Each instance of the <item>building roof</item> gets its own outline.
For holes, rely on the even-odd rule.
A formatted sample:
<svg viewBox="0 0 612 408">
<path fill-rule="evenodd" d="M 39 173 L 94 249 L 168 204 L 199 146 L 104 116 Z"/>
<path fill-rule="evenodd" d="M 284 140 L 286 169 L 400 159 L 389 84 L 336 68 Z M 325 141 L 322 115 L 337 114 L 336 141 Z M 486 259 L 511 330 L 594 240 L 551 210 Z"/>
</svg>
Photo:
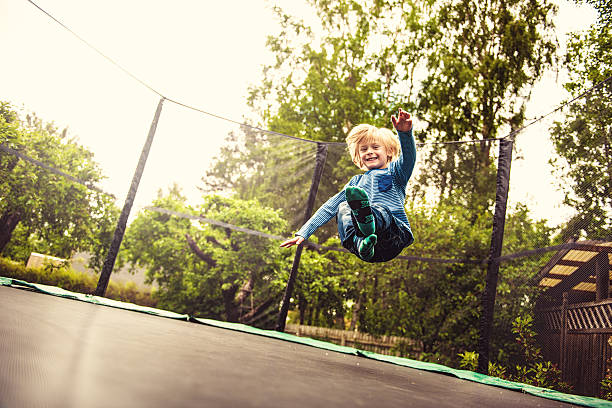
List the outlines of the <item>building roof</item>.
<svg viewBox="0 0 612 408">
<path fill-rule="evenodd" d="M 545 292 L 550 295 L 560 295 L 564 292 L 575 291 L 595 294 L 597 290 L 597 273 L 598 267 L 607 270 L 608 282 L 608 290 L 609 292 L 612 264 L 612 242 L 585 240 L 571 243 L 565 248 L 556 253 L 537 275 L 536 280 L 537 285 L 549 289 Z M 605 297 L 610 297 L 608 292 Z"/>
</svg>

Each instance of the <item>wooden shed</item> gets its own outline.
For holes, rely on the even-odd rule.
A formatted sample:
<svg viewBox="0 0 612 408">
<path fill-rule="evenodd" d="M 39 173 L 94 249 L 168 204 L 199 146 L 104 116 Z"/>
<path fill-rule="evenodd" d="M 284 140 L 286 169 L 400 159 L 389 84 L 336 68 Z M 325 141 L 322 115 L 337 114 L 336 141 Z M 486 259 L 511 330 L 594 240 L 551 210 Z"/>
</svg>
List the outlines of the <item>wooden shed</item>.
<svg viewBox="0 0 612 408">
<path fill-rule="evenodd" d="M 536 315 L 539 342 L 545 358 L 557 364 L 562 371 L 564 380 L 574 386 L 574 393 L 598 397 L 600 390 L 600 382 L 612 368 L 612 300 L 610 293 L 612 254 L 612 242 L 590 241 L 580 241 L 569 244 L 563 249 L 556 253 L 538 274 L 535 283 L 544 289 L 537 302 Z"/>
</svg>

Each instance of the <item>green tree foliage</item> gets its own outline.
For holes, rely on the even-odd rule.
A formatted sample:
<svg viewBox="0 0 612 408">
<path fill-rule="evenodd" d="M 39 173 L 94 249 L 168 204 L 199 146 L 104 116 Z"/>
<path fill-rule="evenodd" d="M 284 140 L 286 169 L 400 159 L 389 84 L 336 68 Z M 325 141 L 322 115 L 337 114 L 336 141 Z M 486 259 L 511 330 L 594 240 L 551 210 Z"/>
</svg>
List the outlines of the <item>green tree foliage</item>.
<svg viewBox="0 0 612 408">
<path fill-rule="evenodd" d="M 436 11 L 428 22 L 429 41 L 425 51 L 427 58 L 427 73 L 418 96 L 418 114 L 423 115 L 427 122 L 427 137 L 437 141 L 480 140 L 467 146 L 446 145 L 432 150 L 427 157 L 428 164 L 419 181 L 424 184 L 436 184 L 441 196 L 453 196 L 474 209 L 490 205 L 494 199 L 495 175 L 491 148 L 495 145 L 484 140 L 502 136 L 501 129 L 518 129 L 524 118 L 524 110 L 532 86 L 553 63 L 553 57 L 556 48 L 552 38 L 552 19 L 557 7 L 548 1 L 502 0 L 479 2 L 463 0 L 441 0 L 436 3 Z M 458 188 L 463 194 L 457 194 Z"/>
<path fill-rule="evenodd" d="M 477 348 L 480 299 L 485 273 L 485 264 L 435 263 L 398 259 L 382 264 L 368 264 L 347 253 L 306 250 L 303 255 L 294 293 L 294 305 L 299 313 L 299 321 L 304 324 L 359 330 L 376 335 L 397 335 L 419 340 L 424 346 L 419 358 L 456 366 L 459 362 L 458 353 Z M 491 224 L 491 212 L 484 212 L 471 221 L 466 207 L 446 201 L 431 207 L 419 202 L 408 209 L 408 215 L 418 239 L 408 254 L 448 259 L 484 259 L 490 242 Z M 503 265 L 496 302 L 492 355 L 499 364 L 508 364 L 522 351 L 517 347 L 511 324 L 515 317 L 533 309 L 538 289 L 532 285 L 531 278 L 547 260 L 539 258 L 524 258 Z M 507 250 L 522 249 L 523 241 L 528 240 L 546 246 L 552 243 L 553 230 L 542 221 L 531 220 L 525 207 L 520 205 L 511 211 L 506 224 Z M 323 246 L 340 247 L 340 242 L 336 236 L 325 242 Z"/>
<path fill-rule="evenodd" d="M 264 82 L 251 90 L 250 103 L 257 108 L 266 124 L 273 130 L 314 140 L 331 141 L 343 141 L 349 129 L 359 123 L 369 123 L 380 126 L 389 126 L 389 111 L 399 103 L 407 103 L 409 95 L 403 94 L 400 102 L 393 88 L 405 76 L 404 71 L 414 72 L 419 60 L 418 45 L 423 35 L 420 24 L 423 6 L 410 1 L 364 1 L 341 0 L 337 1 L 310 1 L 318 16 L 320 27 L 308 27 L 305 22 L 276 8 L 282 32 L 268 38 L 269 49 L 276 55 L 275 64 L 264 68 Z"/>
<path fill-rule="evenodd" d="M 280 33 L 268 38 L 268 46 L 277 59 L 264 69 L 263 81 L 251 89 L 249 103 L 260 116 L 263 126 L 277 132 L 320 141 L 342 141 L 351 127 L 363 122 L 390 127 L 389 117 L 400 105 L 414 112 L 427 126 L 426 132 L 416 132 L 420 141 L 481 140 L 465 146 L 451 145 L 419 150 L 419 160 L 425 164 L 418 183 L 422 194 L 436 190 L 440 197 L 453 197 L 478 212 L 492 204 L 495 170 L 493 144 L 482 140 L 499 136 L 501 128 L 517 128 L 523 120 L 524 105 L 532 85 L 553 62 L 555 47 L 552 37 L 554 7 L 551 3 L 519 0 L 483 4 L 456 0 L 422 1 L 310 1 L 320 20 L 312 27 L 299 18 L 276 9 L 281 27 Z M 345 151 L 330 148 L 328 161 L 334 165 L 326 167 L 319 197 L 327 198 L 339 190 L 356 171 Z M 302 197 L 298 192 L 308 190 L 309 178 L 293 183 L 294 190 L 283 190 L 284 200 L 267 205 L 280 206 L 292 215 Z M 229 181 L 238 166 L 235 147 L 221 157 L 214 172 Z M 263 177 L 270 180 L 279 171 L 264 160 L 265 155 L 257 155 Z M 241 185 L 259 198 L 263 193 L 248 182 Z M 238 150 L 255 148 L 248 137 Z M 322 230 L 323 239 L 333 235 L 333 230 Z M 280 184 L 276 190 L 266 189 L 264 193 L 281 193 Z M 283 177 L 293 180 L 291 172 L 283 172 Z"/>
<path fill-rule="evenodd" d="M 210 170 L 202 179 L 204 192 L 232 192 L 242 199 L 247 200 L 256 199 L 265 206 L 284 209 L 294 229 L 304 221 L 305 206 L 316 160 L 316 145 L 279 136 L 271 135 L 245 128 L 241 132 L 230 134 L 221 150 L 222 160 Z"/>
<path fill-rule="evenodd" d="M 121 255 L 122 260 L 134 266 L 144 267 L 149 281 L 156 281 L 160 287 L 156 293 L 160 307 L 197 316 L 237 321 L 264 326 L 270 325 L 270 307 L 279 303 L 282 284 L 276 280 L 280 270 L 286 269 L 287 263 L 286 255 L 279 250 L 277 241 L 251 235 L 226 228 L 194 222 L 187 219 L 151 211 L 147 211 L 138 215 L 126 232 Z M 176 185 L 165 195 L 160 194 L 153 204 L 158 207 L 189 214 L 200 214 L 205 217 L 242 227 L 278 235 L 286 228 L 286 223 L 278 213 L 270 209 L 261 207 L 257 202 L 210 195 L 204 197 L 204 203 L 195 209 L 188 206 Z"/>
<path fill-rule="evenodd" d="M 501 129 L 517 128 L 522 122 L 524 107 L 532 85 L 553 62 L 552 17 L 556 9 L 550 3 L 519 0 L 481 4 L 459 1 L 310 1 L 320 20 L 313 27 L 277 8 L 281 31 L 267 40 L 276 62 L 265 68 L 262 82 L 251 89 L 249 102 L 260 118 L 262 128 L 317 141 L 342 142 L 349 128 L 361 122 L 390 127 L 389 116 L 401 105 L 427 122 L 427 130 L 415 133 L 421 142 L 479 141 L 463 145 L 437 145 L 419 148 L 418 157 L 423 177 L 411 182 L 409 214 L 417 242 L 405 253 L 429 257 L 485 259 L 490 240 L 495 168 L 493 144 L 482 140 L 500 136 Z M 439 264 L 398 260 L 380 265 L 367 264 L 345 253 L 305 250 L 293 298 L 301 322 L 329 326 L 354 328 L 371 333 L 410 336 L 423 341 L 428 358 L 435 361 L 456 362 L 458 352 L 475 348 L 480 294 L 484 275 L 483 265 Z M 205 188 L 234 188 L 242 199 L 257 198 L 269 206 L 282 209 L 294 231 L 302 224 L 303 208 L 314 164 L 314 148 L 286 147 L 297 145 L 294 141 L 281 142 L 281 137 L 246 130 L 232 135 L 229 144 L 208 176 Z M 525 271 L 535 272 L 537 261 L 515 263 L 507 271 L 498 304 L 506 322 L 510 314 L 532 305 Z M 330 147 L 316 206 L 337 192 L 357 171 L 343 146 L 335 145 Z M 517 248 L 523 237 L 544 242 L 550 238 L 542 224 L 531 221 L 525 208 L 517 208 L 505 234 Z M 500 350 L 514 342 L 509 327 L 500 321 L 495 328 L 501 334 L 494 348 Z M 339 246 L 333 221 L 314 238 L 330 246 Z M 427 206 L 424 197 L 435 197 Z"/>
<path fill-rule="evenodd" d="M 343 0 L 335 1 L 310 2 L 319 15 L 320 28 L 310 27 L 300 19 L 276 9 L 281 26 L 281 32 L 268 38 L 268 46 L 276 57 L 275 63 L 264 68 L 263 82 L 251 89 L 249 103 L 260 116 L 265 127 L 277 132 L 318 141 L 343 142 L 349 129 L 360 122 L 390 127 L 390 114 L 399 106 L 409 105 L 410 91 L 403 91 L 399 95 L 394 88 L 403 78 L 412 76 L 421 57 L 417 50 L 424 34 L 419 29 L 423 12 L 411 2 L 401 1 L 382 2 L 374 1 L 360 2 Z M 254 136 L 246 132 L 245 138 L 233 134 L 231 148 L 224 151 L 216 167 L 207 177 L 215 175 L 213 188 L 222 184 L 237 186 L 240 196 L 251 198 L 253 194 L 268 205 L 283 209 L 290 215 L 301 214 L 291 219 L 291 227 L 296 230 L 303 221 L 303 204 L 310 186 L 314 154 L 303 157 L 307 144 L 284 156 L 285 162 L 292 160 L 300 166 L 296 169 L 290 165 L 281 169 L 267 155 L 260 152 L 261 143 L 252 143 Z M 345 149 L 340 146 L 330 146 L 322 183 L 319 190 L 317 205 L 338 191 L 357 171 Z M 285 151 L 286 144 L 279 141 L 279 137 L 260 135 L 274 150 Z M 256 169 L 256 174 L 244 172 L 239 184 L 234 183 L 237 169 L 241 168 L 250 162 L 249 168 Z M 322 237 L 326 239 L 333 234 L 333 228 L 322 229 Z M 284 200 L 276 199 L 281 194 Z"/>
<path fill-rule="evenodd" d="M 15 259 L 26 260 L 32 250 L 66 258 L 78 251 L 85 251 L 92 254 L 91 266 L 100 266 L 111 237 L 118 211 L 111 197 L 96 192 L 45 169 L 19 159 L 12 154 L 0 151 L 0 252 Z M 92 153 L 67 136 L 67 131 L 60 132 L 52 123 L 45 123 L 34 115 L 27 115 L 23 123 L 8 103 L 0 103 L 0 143 L 10 148 L 73 176 L 91 185 L 97 184 L 102 178 L 101 171 L 93 159 Z"/>
<path fill-rule="evenodd" d="M 612 81 L 601 82 L 612 76 L 612 44 L 611 5 L 609 1 L 592 1 L 599 13 L 599 21 L 584 32 L 575 33 L 571 35 L 566 56 L 566 65 L 570 74 L 570 81 L 564 85 L 573 96 L 577 96 L 590 87 L 600 84 L 595 90 L 571 104 L 563 121 L 555 123 L 551 130 L 554 146 L 560 158 L 551 162 L 555 166 L 558 177 L 566 182 L 562 184 L 565 195 L 564 203 L 576 209 L 576 213 L 565 228 L 564 235 L 577 237 L 582 235 L 592 239 L 609 239 L 612 223 Z"/>
</svg>

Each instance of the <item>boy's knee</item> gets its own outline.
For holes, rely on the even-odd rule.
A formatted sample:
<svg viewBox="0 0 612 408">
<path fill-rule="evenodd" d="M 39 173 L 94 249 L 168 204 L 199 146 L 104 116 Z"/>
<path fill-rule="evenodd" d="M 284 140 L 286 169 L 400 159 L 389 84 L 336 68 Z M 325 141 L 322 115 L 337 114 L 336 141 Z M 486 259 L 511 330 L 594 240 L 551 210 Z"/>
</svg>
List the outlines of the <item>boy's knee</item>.
<svg viewBox="0 0 612 408">
<path fill-rule="evenodd" d="M 352 223 L 351 213 L 351 209 L 350 208 L 346 202 L 342 202 L 339 206 L 336 218 L 339 225 L 341 224 L 345 224 Z"/>
<path fill-rule="evenodd" d="M 382 232 L 390 228 L 392 221 L 392 215 L 387 208 L 376 204 L 374 204 L 371 206 L 374 217 L 376 225 L 376 229 L 377 233 Z"/>
</svg>

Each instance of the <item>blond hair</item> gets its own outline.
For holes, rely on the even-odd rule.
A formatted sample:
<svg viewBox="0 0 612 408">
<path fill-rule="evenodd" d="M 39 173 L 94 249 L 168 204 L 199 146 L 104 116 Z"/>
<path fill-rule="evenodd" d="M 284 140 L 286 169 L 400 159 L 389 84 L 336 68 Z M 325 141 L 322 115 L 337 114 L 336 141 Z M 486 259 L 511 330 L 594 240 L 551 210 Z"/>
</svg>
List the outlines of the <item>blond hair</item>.
<svg viewBox="0 0 612 408">
<path fill-rule="evenodd" d="M 367 124 L 359 124 L 352 129 L 346 138 L 346 142 L 353 162 L 358 167 L 363 170 L 367 170 L 367 168 L 361 160 L 359 153 L 359 146 L 366 143 L 377 142 L 384 146 L 388 154 L 387 161 L 390 162 L 398 157 L 401 149 L 397 136 L 390 130 L 386 128 L 380 128 Z"/>
</svg>

